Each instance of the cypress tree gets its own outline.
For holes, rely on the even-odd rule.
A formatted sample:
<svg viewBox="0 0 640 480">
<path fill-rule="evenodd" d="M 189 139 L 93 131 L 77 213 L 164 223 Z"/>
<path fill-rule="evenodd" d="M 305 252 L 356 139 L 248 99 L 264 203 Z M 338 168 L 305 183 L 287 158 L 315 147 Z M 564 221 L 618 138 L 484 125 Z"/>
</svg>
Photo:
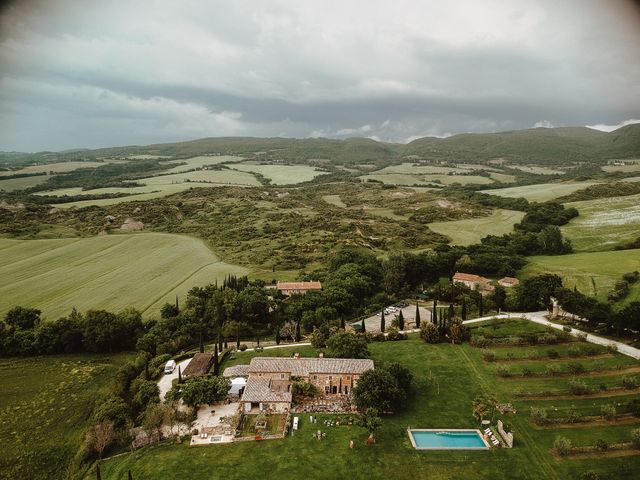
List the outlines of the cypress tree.
<svg viewBox="0 0 640 480">
<path fill-rule="evenodd" d="M 384 308 L 381 312 L 381 318 L 380 329 L 383 334 L 385 331 L 385 319 Z"/>
<path fill-rule="evenodd" d="M 240 325 L 238 322 L 236 325 L 236 349 L 239 350 L 240 348 Z"/>
<path fill-rule="evenodd" d="M 345 321 L 344 317 L 341 317 L 340 320 L 340 329 L 344 331 L 345 329 Z"/>
<path fill-rule="evenodd" d="M 182 382 L 181 368 L 182 367 L 178 366 L 178 383 L 181 384 Z"/>
<path fill-rule="evenodd" d="M 415 320 L 416 328 L 420 329 L 420 323 L 421 321 L 420 316 L 419 305 L 417 301 L 416 303 L 416 309 Z"/>
<path fill-rule="evenodd" d="M 279 345 L 281 340 L 280 337 L 280 328 L 276 327 L 275 337 L 276 345 Z"/>
<path fill-rule="evenodd" d="M 461 313 L 461 317 L 464 322 L 467 318 L 467 311 L 466 300 L 464 296 L 462 299 Z"/>
<path fill-rule="evenodd" d="M 404 329 L 404 319 L 402 310 L 400 310 L 398 317 L 398 329 L 401 331 L 405 330 Z"/>
<path fill-rule="evenodd" d="M 214 346 L 214 375 L 218 375 L 219 371 L 219 367 L 218 350 L 218 346 L 216 343 Z"/>
<path fill-rule="evenodd" d="M 295 338 L 296 342 L 300 342 L 301 338 L 301 330 L 300 323 L 299 319 L 296 323 Z"/>
<path fill-rule="evenodd" d="M 482 294 L 480 294 L 479 299 L 478 305 L 479 311 L 479 316 L 482 317 L 483 315 L 483 299 Z"/>
<path fill-rule="evenodd" d="M 200 353 L 204 353 L 204 345 L 203 338 L 202 325 L 200 325 L 199 338 L 199 349 Z"/>
<path fill-rule="evenodd" d="M 451 303 L 449 307 L 449 317 L 450 321 L 455 315 L 455 306 L 454 308 L 453 303 Z"/>
<path fill-rule="evenodd" d="M 361 333 L 365 333 L 366 331 L 365 321 L 363 317 L 361 324 Z"/>
<path fill-rule="evenodd" d="M 179 302 L 178 297 L 176 294 L 175 307 L 177 312 L 179 312 Z"/>
</svg>

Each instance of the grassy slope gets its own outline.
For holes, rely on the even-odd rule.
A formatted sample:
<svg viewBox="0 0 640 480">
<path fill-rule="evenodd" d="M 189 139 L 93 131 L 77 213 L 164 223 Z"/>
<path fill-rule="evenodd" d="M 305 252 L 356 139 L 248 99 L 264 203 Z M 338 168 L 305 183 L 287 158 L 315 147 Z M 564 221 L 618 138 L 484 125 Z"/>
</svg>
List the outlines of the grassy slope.
<svg viewBox="0 0 640 480">
<path fill-rule="evenodd" d="M 616 281 L 620 280 L 623 274 L 636 270 L 640 271 L 640 250 L 625 250 L 621 251 L 582 253 L 558 256 L 536 256 L 527 258 L 530 262 L 522 271 L 522 276 L 527 277 L 545 273 L 554 273 L 559 275 L 563 278 L 565 286 L 572 289 L 575 285 L 582 292 L 588 295 L 592 295 L 602 300 L 606 300 L 607 295 L 614 285 Z M 624 302 L 640 300 L 640 281 L 633 286 L 633 289 Z"/>
<path fill-rule="evenodd" d="M 481 192 L 505 197 L 514 198 L 523 197 L 530 201 L 536 201 L 541 202 L 551 200 L 574 192 L 599 182 L 591 181 L 583 182 L 561 183 L 553 183 L 539 184 L 515 187 L 510 187 L 501 189 L 485 190 Z"/>
<path fill-rule="evenodd" d="M 611 249 L 613 245 L 634 240 L 640 236 L 640 195 L 605 198 L 569 203 L 565 206 L 572 206 L 578 209 L 581 215 L 562 228 L 563 234 L 571 239 L 576 250 L 581 251 L 587 250 L 591 251 Z"/>
<path fill-rule="evenodd" d="M 0 316 L 17 304 L 41 309 L 45 317 L 50 320 L 67 315 L 73 306 L 83 311 L 89 308 L 102 308 L 117 311 L 129 305 L 143 310 L 146 317 L 157 315 L 163 303 L 174 301 L 176 295 L 184 295 L 190 287 L 220 280 L 229 273 L 244 274 L 247 270 L 219 261 L 202 241 L 185 236 L 153 233 L 117 235 L 78 239 L 32 240 L 0 240 Z"/>
<path fill-rule="evenodd" d="M 429 228 L 437 233 L 445 235 L 451 239 L 451 243 L 457 245 L 468 245 L 480 242 L 480 239 L 488 235 L 500 235 L 512 232 L 514 224 L 519 222 L 524 215 L 524 212 L 496 209 L 490 216 L 446 222 L 437 222 L 428 224 Z"/>
<path fill-rule="evenodd" d="M 271 184 L 276 185 L 294 184 L 309 181 L 318 176 L 326 173 L 320 171 L 313 167 L 302 165 L 257 165 L 244 163 L 231 166 L 233 169 L 248 172 L 254 172 L 262 175 L 271 180 Z"/>
<path fill-rule="evenodd" d="M 212 474 L 220 478 L 241 479 L 262 477 L 283 479 L 296 478 L 410 479 L 419 478 L 445 479 L 462 478 L 554 479 L 577 478 L 579 473 L 591 468 L 621 473 L 616 478 L 633 478 L 633 470 L 640 468 L 640 456 L 615 459 L 561 461 L 551 456 L 550 449 L 557 433 L 567 436 L 577 444 L 591 444 L 601 437 L 616 441 L 626 439 L 634 425 L 568 430 L 536 430 L 528 424 L 528 406 L 536 402 L 517 401 L 519 415 L 507 417 L 516 432 L 516 448 L 474 452 L 458 452 L 444 451 L 420 452 L 412 448 L 406 434 L 406 426 L 432 428 L 476 428 L 476 423 L 471 415 L 471 401 L 481 393 L 496 393 L 501 401 L 512 400 L 512 392 L 517 381 L 496 379 L 495 365 L 483 363 L 480 350 L 467 346 L 427 345 L 414 337 L 410 341 L 369 345 L 375 362 L 397 361 L 409 367 L 415 376 L 415 393 L 406 411 L 385 418 L 383 427 L 377 434 L 378 444 L 369 448 L 362 445 L 367 434 L 359 427 L 342 427 L 326 428 L 308 425 L 308 415 L 302 414 L 301 429 L 293 436 L 280 441 L 223 445 L 191 449 L 187 446 L 164 445 L 146 449 L 106 462 L 102 467 L 103 479 L 121 479 L 130 467 L 135 476 L 198 479 L 210 478 Z M 328 436 L 322 442 L 312 439 L 312 432 L 318 428 L 325 430 Z M 242 353 L 226 364 L 246 363 L 253 354 Z M 571 403 L 588 406 L 594 401 L 577 399 Z M 304 356 L 313 354 L 311 347 L 298 348 Z M 356 449 L 348 450 L 348 444 L 352 438 L 356 443 Z M 279 355 L 289 355 L 294 349 L 284 349 Z M 563 386 L 567 378 L 551 380 Z M 438 379 L 432 385 L 428 380 L 431 375 Z M 622 465 L 628 465 L 631 471 L 626 473 Z M 276 354 L 265 350 L 261 355 Z M 516 330 L 523 331 L 522 327 L 516 325 Z"/>
<path fill-rule="evenodd" d="M 82 444 L 84 432 L 89 425 L 88 421 L 97 400 L 107 393 L 109 385 L 118 367 L 127 359 L 127 355 L 73 355 L 67 356 L 36 357 L 24 359 L 10 358 L 0 359 L 0 437 L 3 441 L 0 451 L 0 478 L 64 478 L 68 465 Z"/>
</svg>

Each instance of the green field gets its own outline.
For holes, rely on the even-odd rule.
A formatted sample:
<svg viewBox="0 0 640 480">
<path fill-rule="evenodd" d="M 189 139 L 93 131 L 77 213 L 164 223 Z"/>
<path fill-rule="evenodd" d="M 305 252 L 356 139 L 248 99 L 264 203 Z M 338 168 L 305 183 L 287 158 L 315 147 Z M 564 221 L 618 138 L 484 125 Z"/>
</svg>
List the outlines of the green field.
<svg viewBox="0 0 640 480">
<path fill-rule="evenodd" d="M 387 184 L 398 185 L 429 185 L 439 183 L 445 185 L 450 185 L 455 183 L 466 184 L 489 184 L 494 182 L 491 178 L 475 175 L 457 175 L 435 174 L 422 174 L 414 175 L 403 173 L 392 173 L 384 174 L 376 172 L 359 177 L 362 181 L 373 180 Z"/>
<path fill-rule="evenodd" d="M 459 167 L 436 166 L 407 163 L 403 163 L 399 165 L 392 165 L 376 171 L 375 174 L 393 174 L 395 173 L 411 175 L 437 174 L 462 173 L 469 172 L 471 168 L 464 168 L 468 166 L 464 165 Z"/>
<path fill-rule="evenodd" d="M 485 190 L 480 192 L 510 198 L 523 197 L 530 201 L 545 202 L 569 194 L 600 182 L 592 181 L 583 181 L 585 182 L 563 183 L 551 183 L 530 185 L 515 187 L 510 187 L 501 189 Z"/>
<path fill-rule="evenodd" d="M 578 218 L 574 219 L 567 225 L 562 227 L 562 233 L 572 240 L 574 247 L 577 251 L 590 251 L 609 250 L 616 244 L 628 242 L 640 237 L 640 195 L 615 197 L 568 203 L 565 205 L 577 208 L 580 214 Z"/>
<path fill-rule="evenodd" d="M 176 294 L 183 298 L 191 287 L 222 280 L 228 274 L 245 274 L 248 270 L 219 261 L 201 240 L 185 236 L 155 233 L 43 240 L 18 240 L 0 239 L 0 317 L 15 305 L 40 308 L 47 320 L 54 320 L 69 313 L 74 306 L 80 311 L 96 308 L 118 311 L 132 305 L 141 310 L 146 318 L 157 316 L 164 302 L 174 302 Z"/>
<path fill-rule="evenodd" d="M 326 195 L 321 198 L 326 202 L 337 207 L 342 208 L 347 208 L 346 204 L 342 201 L 339 195 Z"/>
<path fill-rule="evenodd" d="M 542 175 L 553 175 L 564 174 L 567 172 L 560 170 L 554 169 L 546 167 L 534 166 L 514 166 L 513 168 L 529 173 L 537 174 Z"/>
<path fill-rule="evenodd" d="M 215 156 L 211 155 L 212 156 L 199 156 L 186 159 L 175 160 L 166 163 L 172 164 L 177 163 L 185 163 L 183 164 L 167 170 L 167 173 L 180 173 L 195 169 L 199 169 L 205 166 L 219 164 L 225 162 L 239 162 L 243 160 L 243 157 L 220 155 Z"/>
<path fill-rule="evenodd" d="M 46 175 L 40 175 L 34 176 L 8 179 L 2 180 L 2 177 L 0 177 L 0 191 L 4 190 L 8 192 L 29 188 L 44 182 L 50 178 Z"/>
<path fill-rule="evenodd" d="M 271 184 L 276 185 L 296 184 L 312 180 L 316 177 L 327 173 L 319 170 L 314 167 L 303 165 L 268 165 L 243 163 L 231 166 L 233 169 L 245 172 L 255 172 L 271 180 Z"/>
<path fill-rule="evenodd" d="M 640 422 L 594 426 L 576 424 L 575 428 L 533 427 L 529 422 L 530 406 L 542 406 L 557 414 L 574 405 L 581 411 L 599 410 L 599 402 L 628 401 L 629 396 L 593 399 L 576 397 L 569 402 L 558 400 L 519 400 L 513 392 L 528 390 L 535 392 L 550 385 L 560 391 L 566 388 L 567 378 L 500 379 L 496 374 L 495 364 L 482 361 L 482 351 L 468 345 L 454 346 L 448 344 L 428 345 L 415 337 L 403 342 L 372 343 L 369 347 L 375 362 L 396 361 L 410 368 L 414 376 L 414 390 L 406 410 L 384 418 L 383 426 L 376 434 L 376 446 L 365 446 L 366 431 L 356 426 L 323 427 L 321 414 L 318 424 L 309 424 L 309 414 L 301 414 L 300 428 L 294 435 L 281 440 L 236 443 L 197 448 L 167 443 L 108 460 L 100 466 L 104 480 L 125 478 L 129 468 L 135 478 L 187 478 L 195 480 L 214 477 L 230 479 L 265 478 L 293 479 L 302 478 L 325 479 L 342 478 L 376 480 L 429 478 L 434 479 L 578 479 L 583 471 L 594 469 L 601 473 L 616 472 L 616 479 L 633 479 L 640 467 L 640 453 L 618 458 L 602 455 L 566 460 L 552 454 L 551 449 L 556 435 L 567 436 L 576 445 L 592 445 L 599 437 L 610 442 L 628 441 L 631 432 Z M 492 449 L 488 451 L 415 451 L 407 438 L 406 428 L 478 428 L 471 414 L 472 401 L 477 395 L 494 393 L 501 402 L 513 402 L 519 413 L 501 416 L 515 430 L 515 447 L 511 449 Z M 534 325 L 513 320 L 498 322 L 482 329 L 495 328 L 496 332 L 519 332 L 523 335 L 541 329 Z M 247 363 L 255 353 L 236 353 L 225 365 Z M 590 382 L 606 382 L 613 387 L 620 383 L 620 375 L 590 378 Z M 617 355 L 610 356 L 611 365 L 621 358 L 626 368 L 640 363 Z M 319 442 L 311 434 L 319 428 L 326 432 L 326 438 Z M 316 355 L 312 347 L 297 348 L 303 356 Z M 588 370 L 597 360 L 581 359 Z M 524 350 L 539 349 L 541 354 L 549 347 L 520 347 Z M 289 356 L 295 349 L 279 350 L 280 355 Z M 356 445 L 352 451 L 347 447 L 351 439 Z M 275 355 L 275 351 L 265 351 L 260 354 Z M 601 353 L 605 348 L 593 346 Z M 503 326 L 505 322 L 511 323 L 506 330 Z"/>
<path fill-rule="evenodd" d="M 521 272 L 523 277 L 527 277 L 547 273 L 554 273 L 562 277 L 566 287 L 571 288 L 575 286 L 584 294 L 595 296 L 601 300 L 606 300 L 607 295 L 617 281 L 621 280 L 622 275 L 627 272 L 640 271 L 640 250 L 625 250 L 620 251 L 580 253 L 558 256 L 538 256 L 528 257 L 529 262 Z M 630 294 L 626 297 L 625 302 L 640 300 L 640 282 L 636 282 L 632 287 Z"/>
<path fill-rule="evenodd" d="M 31 479 L 40 478 L 56 479 L 67 478 L 68 467 L 82 444 L 85 430 L 90 426 L 90 417 L 97 403 L 107 394 L 118 367 L 128 359 L 128 355 L 75 355 L 21 358 L 0 358 L 0 435 L 3 445 L 0 451 L 0 478 L 7 479 L 27 478 Z"/>
<path fill-rule="evenodd" d="M 250 173 L 227 169 L 221 170 L 198 170 L 144 178 L 136 181 L 146 186 L 129 188 L 113 187 L 101 188 L 84 191 L 79 187 L 53 190 L 37 193 L 41 195 L 62 196 L 110 194 L 115 193 L 127 193 L 131 196 L 92 200 L 83 200 L 55 205 L 59 208 L 113 205 L 129 201 L 143 201 L 162 197 L 193 188 L 213 187 L 224 185 L 232 185 L 255 186 L 260 185 L 257 179 Z"/>
<path fill-rule="evenodd" d="M 452 244 L 459 245 L 468 245 L 479 243 L 480 239 L 488 235 L 502 235 L 513 231 L 513 225 L 521 220 L 524 216 L 524 212 L 500 209 L 495 209 L 490 216 L 452 221 L 440 222 L 435 222 L 427 225 L 429 228 L 434 231 L 450 238 Z"/>
<path fill-rule="evenodd" d="M 38 165 L 33 165 L 22 168 L 18 170 L 6 171 L 0 171 L 0 179 L 2 176 L 22 173 L 38 173 L 42 172 L 67 173 L 82 168 L 94 168 L 106 165 L 109 161 L 104 162 L 88 161 L 70 161 L 66 162 L 45 163 Z"/>
</svg>

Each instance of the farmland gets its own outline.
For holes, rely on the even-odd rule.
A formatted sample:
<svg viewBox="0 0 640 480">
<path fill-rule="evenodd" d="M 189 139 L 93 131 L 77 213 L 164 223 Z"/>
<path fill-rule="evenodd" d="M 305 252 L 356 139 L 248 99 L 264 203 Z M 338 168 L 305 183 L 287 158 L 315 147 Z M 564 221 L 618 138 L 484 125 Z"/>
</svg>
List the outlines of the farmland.
<svg viewBox="0 0 640 480">
<path fill-rule="evenodd" d="M 49 178 L 45 175 L 37 175 L 39 176 L 18 177 L 20 178 L 3 179 L 0 175 L 0 191 L 4 190 L 8 192 L 29 188 L 44 182 Z"/>
<path fill-rule="evenodd" d="M 63 162 L 45 163 L 37 165 L 31 165 L 18 170 L 6 171 L 0 171 L 0 177 L 12 174 L 26 174 L 39 173 L 43 172 L 47 173 L 51 172 L 56 173 L 64 173 L 73 171 L 82 168 L 95 168 L 106 164 L 105 162 L 89 161 L 69 161 L 67 162 Z"/>
<path fill-rule="evenodd" d="M 480 239 L 488 235 L 499 235 L 510 233 L 513 229 L 513 225 L 521 220 L 524 216 L 524 212 L 500 209 L 495 209 L 490 216 L 444 222 L 435 222 L 428 225 L 431 230 L 446 236 L 451 239 L 451 243 L 457 245 L 470 245 L 475 243 L 479 243 Z"/>
<path fill-rule="evenodd" d="M 128 359 L 128 355 L 98 355 L 94 354 L 23 358 L 0 358 L 0 436 L 3 440 L 3 447 L 0 451 L 0 478 L 64 478 L 68 472 L 68 467 L 82 444 L 85 430 L 90 424 L 90 418 L 96 404 L 107 394 L 117 368 Z"/>
<path fill-rule="evenodd" d="M 640 236 L 640 195 L 606 198 L 576 202 L 565 204 L 578 209 L 581 215 L 562 228 L 563 234 L 571 239 L 576 250 L 581 251 L 587 251 L 608 250 L 617 244 L 633 240 Z"/>
<path fill-rule="evenodd" d="M 540 256 L 528 257 L 529 263 L 522 272 L 522 276 L 532 276 L 545 273 L 553 273 L 562 277 L 566 287 L 571 288 L 575 286 L 582 292 L 588 295 L 594 296 L 602 300 L 606 300 L 607 295 L 617 281 L 619 281 L 624 273 L 635 271 L 640 271 L 640 250 L 625 250 L 620 251 L 580 253 L 558 256 Z M 626 297 L 625 302 L 640 300 L 640 281 L 633 285 L 630 294 Z"/>
<path fill-rule="evenodd" d="M 415 175 L 404 173 L 385 173 L 374 172 L 361 177 L 362 181 L 372 180 L 381 182 L 386 184 L 397 185 L 428 185 L 435 184 L 450 185 L 455 183 L 464 184 L 490 184 L 494 181 L 487 177 L 476 175 L 459 175 L 437 174 L 421 174 Z"/>
<path fill-rule="evenodd" d="M 366 430 L 356 426 L 320 427 L 327 435 L 320 443 L 311 436 L 325 417 L 321 416 L 317 425 L 309 425 L 308 414 L 301 414 L 301 429 L 286 439 L 258 443 L 248 442 L 197 448 L 167 443 L 109 460 L 101 465 L 102 479 L 121 479 L 130 468 L 134 476 L 147 478 L 187 476 L 195 480 L 209 478 L 213 470 L 222 478 L 237 479 L 254 478 L 269 470 L 281 478 L 333 478 L 345 476 L 356 479 L 471 478 L 540 478 L 557 480 L 578 478 L 584 472 L 593 468 L 607 479 L 606 472 L 616 472 L 616 479 L 632 479 L 640 466 L 640 452 L 624 450 L 625 456 L 612 456 L 597 452 L 565 459 L 554 454 L 551 449 L 557 435 L 565 436 L 578 446 L 592 445 L 600 438 L 611 444 L 628 441 L 632 429 L 637 427 L 640 421 L 633 417 L 601 423 L 551 424 L 539 427 L 530 422 L 530 407 L 545 407 L 553 418 L 564 416 L 572 406 L 583 415 L 600 415 L 600 406 L 616 401 L 620 415 L 635 391 L 617 392 L 624 372 L 639 366 L 637 361 L 606 351 L 603 347 L 587 346 L 597 357 L 593 358 L 585 356 L 587 347 L 577 342 L 555 346 L 521 346 L 508 349 L 524 360 L 488 362 L 483 360 L 482 351 L 468 345 L 425 344 L 415 336 L 406 341 L 375 343 L 369 345 L 376 366 L 385 361 L 400 362 L 413 372 L 415 387 L 406 410 L 384 418 L 382 428 L 376 432 L 377 445 L 365 447 Z M 406 433 L 407 426 L 418 428 L 478 428 L 471 414 L 472 401 L 479 395 L 494 393 L 500 402 L 512 402 L 518 413 L 501 416 L 515 431 L 515 448 L 460 452 L 442 451 L 419 452 L 412 448 Z M 546 377 L 543 371 L 529 378 L 518 373 L 529 364 L 540 370 L 535 358 L 546 357 L 548 349 L 555 348 L 565 353 L 570 345 L 573 357 L 561 356 L 545 363 L 555 363 L 561 371 L 571 362 L 580 362 L 587 372 L 596 368 L 603 369 L 602 374 L 589 375 L 589 384 L 606 383 L 612 391 L 610 396 L 595 398 L 573 396 L 571 400 L 561 400 L 549 395 L 526 401 L 522 393 L 535 393 L 544 389 L 562 393 L 567 390 L 568 377 Z M 545 328 L 515 320 L 482 323 L 481 333 L 492 336 L 539 333 Z M 253 353 L 235 353 L 226 365 L 248 362 Z M 500 378 L 496 373 L 497 365 L 508 364 L 513 375 L 509 378 Z M 316 355 L 313 348 L 297 349 L 305 356 Z M 294 349 L 282 349 L 281 355 L 290 355 Z M 347 447 L 350 439 L 357 444 L 352 451 Z"/>
<path fill-rule="evenodd" d="M 276 165 L 241 163 L 243 164 L 234 164 L 231 168 L 244 172 L 251 173 L 257 173 L 270 180 L 273 185 L 295 184 L 305 182 L 312 180 L 319 175 L 326 174 L 313 167 L 302 165 Z"/>
<path fill-rule="evenodd" d="M 51 320 L 67 315 L 74 306 L 80 311 L 96 308 L 118 311 L 130 305 L 140 309 L 146 317 L 156 316 L 164 302 L 174 302 L 176 295 L 184 296 L 190 287 L 216 282 L 228 274 L 246 274 L 246 269 L 220 262 L 202 241 L 184 236 L 154 233 L 42 240 L 0 240 L 0 315 L 2 316 L 19 301 L 19 305 L 41 309 L 45 318 Z"/>
<path fill-rule="evenodd" d="M 583 181 L 585 182 L 561 183 L 552 183 L 538 184 L 514 187 L 510 187 L 501 189 L 484 190 L 481 192 L 505 197 L 514 198 L 523 197 L 530 201 L 545 202 L 569 194 L 599 182 L 591 181 Z"/>
</svg>

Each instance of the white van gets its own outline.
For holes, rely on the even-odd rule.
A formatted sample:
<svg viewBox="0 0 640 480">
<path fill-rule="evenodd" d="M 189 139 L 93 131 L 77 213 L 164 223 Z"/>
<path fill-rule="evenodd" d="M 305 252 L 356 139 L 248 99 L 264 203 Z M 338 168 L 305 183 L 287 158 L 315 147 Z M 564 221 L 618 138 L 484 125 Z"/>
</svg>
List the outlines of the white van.
<svg viewBox="0 0 640 480">
<path fill-rule="evenodd" d="M 165 374 L 168 374 L 173 373 L 176 367 L 176 363 L 175 360 L 172 359 L 167 362 L 164 370 Z"/>
</svg>

